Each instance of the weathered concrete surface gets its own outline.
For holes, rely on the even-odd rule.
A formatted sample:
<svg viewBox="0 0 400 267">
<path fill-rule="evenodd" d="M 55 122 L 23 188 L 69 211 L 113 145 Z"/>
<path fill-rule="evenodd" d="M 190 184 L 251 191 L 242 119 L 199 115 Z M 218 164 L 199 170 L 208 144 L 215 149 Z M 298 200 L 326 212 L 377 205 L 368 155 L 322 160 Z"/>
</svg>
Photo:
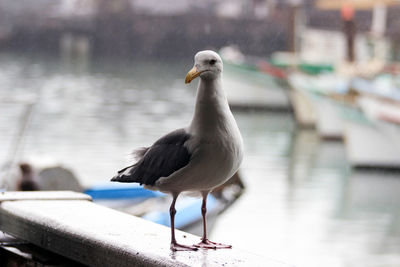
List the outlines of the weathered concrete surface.
<svg viewBox="0 0 400 267">
<path fill-rule="evenodd" d="M 281 262 L 240 250 L 236 248 L 225 250 L 202 250 L 191 252 L 171 252 L 169 248 L 170 236 L 170 229 L 166 227 L 149 222 L 142 219 L 101 206 L 87 200 L 32 200 L 32 193 L 28 193 L 28 200 L 15 200 L 18 193 L 11 193 L 13 201 L 3 201 L 0 205 L 0 229 L 19 238 L 27 241 L 71 259 L 90 266 L 289 266 Z M 185 244 L 190 244 L 199 242 L 199 237 L 197 237 L 177 230 L 177 240 Z M 22 191 L 18 199 L 24 199 Z M 43 192 L 37 194 L 43 198 Z M 8 193 L 4 193 L 4 200 Z"/>
</svg>

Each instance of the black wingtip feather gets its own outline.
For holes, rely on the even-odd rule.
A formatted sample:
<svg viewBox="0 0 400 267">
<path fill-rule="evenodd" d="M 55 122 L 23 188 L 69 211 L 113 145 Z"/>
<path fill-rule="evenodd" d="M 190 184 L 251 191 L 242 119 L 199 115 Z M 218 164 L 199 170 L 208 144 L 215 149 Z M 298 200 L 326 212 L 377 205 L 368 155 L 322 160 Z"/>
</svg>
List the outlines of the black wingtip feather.
<svg viewBox="0 0 400 267">
<path fill-rule="evenodd" d="M 184 145 L 186 141 L 191 137 L 184 129 L 179 129 L 168 134 L 159 139 L 150 148 L 141 148 L 135 151 L 133 155 L 141 159 L 133 165 L 120 170 L 116 176 L 111 179 L 111 181 L 122 182 L 134 182 L 147 185 L 154 185 L 160 177 L 167 177 L 176 171 L 184 167 L 189 163 L 191 156 L 188 150 Z"/>
<path fill-rule="evenodd" d="M 133 170 L 134 172 L 134 166 L 135 168 L 136 164 L 129 166 L 122 169 L 118 171 L 117 175 L 116 175 L 110 180 L 113 182 L 141 182 L 141 180 L 137 180 L 133 179 L 132 174 Z"/>
</svg>

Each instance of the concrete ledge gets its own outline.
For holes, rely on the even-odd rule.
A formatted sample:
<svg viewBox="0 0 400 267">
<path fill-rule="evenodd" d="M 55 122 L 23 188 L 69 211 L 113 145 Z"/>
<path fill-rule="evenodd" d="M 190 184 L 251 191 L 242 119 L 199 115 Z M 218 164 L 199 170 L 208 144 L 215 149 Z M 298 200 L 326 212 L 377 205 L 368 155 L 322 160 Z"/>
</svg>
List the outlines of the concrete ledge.
<svg viewBox="0 0 400 267">
<path fill-rule="evenodd" d="M 0 203 L 4 201 L 29 200 L 93 200 L 89 195 L 81 193 L 69 191 L 27 191 L 25 192 L 0 192 Z"/>
<path fill-rule="evenodd" d="M 71 200 L 60 199 L 56 200 L 50 197 L 55 192 L 50 192 L 48 200 L 34 200 L 31 192 L 26 201 L 22 193 L 5 193 L 12 201 L 3 200 L 0 205 L 0 229 L 7 233 L 63 256 L 89 266 L 289 266 L 283 263 L 234 248 L 229 250 L 201 250 L 193 252 L 171 252 L 169 248 L 170 236 L 170 229 L 166 227 L 149 222 L 139 218 L 100 206 L 90 201 L 77 199 Z M 185 244 L 190 244 L 199 242 L 199 237 L 197 237 L 177 230 L 177 240 Z M 43 198 L 44 191 L 38 194 Z M 17 195 L 19 200 L 15 200 Z"/>
</svg>

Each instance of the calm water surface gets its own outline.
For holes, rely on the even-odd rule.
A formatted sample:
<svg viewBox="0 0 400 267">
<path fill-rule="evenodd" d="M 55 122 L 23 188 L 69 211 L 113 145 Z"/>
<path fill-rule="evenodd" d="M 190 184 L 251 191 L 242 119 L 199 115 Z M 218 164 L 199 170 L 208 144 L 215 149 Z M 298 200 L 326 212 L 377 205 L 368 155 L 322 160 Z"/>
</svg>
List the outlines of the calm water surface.
<svg viewBox="0 0 400 267">
<path fill-rule="evenodd" d="M 298 266 L 367 267 L 389 267 L 400 266 L 400 175 L 395 173 L 355 172 L 350 170 L 345 159 L 345 152 L 342 143 L 324 143 L 319 141 L 314 131 L 297 131 L 291 115 L 268 113 L 234 113 L 245 141 L 246 156 L 241 169 L 241 174 L 247 187 L 244 195 L 217 222 L 211 234 L 212 238 L 272 258 L 280 259 Z M 51 58 L 0 54 L 0 146 L 1 174 L 8 173 L 7 163 L 14 158 L 18 161 L 28 161 L 40 166 L 60 164 L 73 170 L 85 186 L 106 181 L 128 162 L 132 148 L 149 145 L 157 138 L 169 131 L 188 124 L 192 115 L 196 83 L 186 87 L 183 82 L 185 74 L 192 64 L 192 58 L 185 62 L 148 62 L 140 61 L 131 63 L 111 62 L 69 62 Z"/>
</svg>

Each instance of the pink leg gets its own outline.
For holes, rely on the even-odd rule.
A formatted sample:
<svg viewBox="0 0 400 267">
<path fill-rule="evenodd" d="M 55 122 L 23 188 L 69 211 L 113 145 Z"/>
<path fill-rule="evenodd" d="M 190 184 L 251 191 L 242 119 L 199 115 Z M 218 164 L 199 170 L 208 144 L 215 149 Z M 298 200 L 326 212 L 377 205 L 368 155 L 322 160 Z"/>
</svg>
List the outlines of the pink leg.
<svg viewBox="0 0 400 267">
<path fill-rule="evenodd" d="M 175 205 L 176 200 L 179 194 L 180 193 L 173 193 L 173 199 L 172 203 L 170 207 L 170 211 L 171 229 L 171 240 L 170 249 L 173 251 L 194 251 L 198 249 L 199 248 L 193 247 L 195 246 L 184 245 L 177 243 L 175 236 L 174 220 L 176 212 Z"/>
<path fill-rule="evenodd" d="M 196 247 L 210 249 L 221 249 L 226 248 L 224 249 L 232 248 L 232 246 L 219 243 L 213 242 L 207 239 L 207 235 L 206 218 L 206 214 L 207 210 L 206 206 L 207 198 L 209 192 L 202 192 L 203 199 L 202 204 L 201 213 L 202 211 L 203 227 L 203 235 L 200 243 L 193 245 Z"/>
</svg>

